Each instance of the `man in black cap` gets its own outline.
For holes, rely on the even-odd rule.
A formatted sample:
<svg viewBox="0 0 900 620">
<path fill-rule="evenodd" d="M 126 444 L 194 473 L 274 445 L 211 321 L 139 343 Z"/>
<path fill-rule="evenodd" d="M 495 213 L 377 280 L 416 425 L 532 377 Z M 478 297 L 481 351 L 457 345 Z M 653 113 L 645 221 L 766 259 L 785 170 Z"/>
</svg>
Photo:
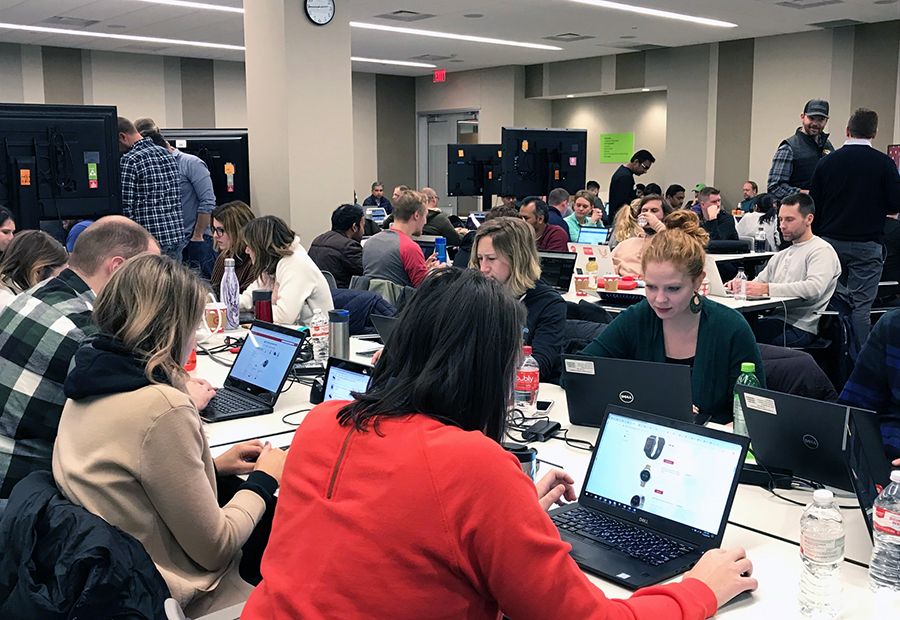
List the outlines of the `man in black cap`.
<svg viewBox="0 0 900 620">
<path fill-rule="evenodd" d="M 802 126 L 797 129 L 794 135 L 782 141 L 773 158 L 768 178 L 768 192 L 780 200 L 793 193 L 808 193 L 810 183 L 818 161 L 823 157 L 834 150 L 824 130 L 829 117 L 829 105 L 827 101 L 819 99 L 808 100 L 800 117 Z"/>
</svg>

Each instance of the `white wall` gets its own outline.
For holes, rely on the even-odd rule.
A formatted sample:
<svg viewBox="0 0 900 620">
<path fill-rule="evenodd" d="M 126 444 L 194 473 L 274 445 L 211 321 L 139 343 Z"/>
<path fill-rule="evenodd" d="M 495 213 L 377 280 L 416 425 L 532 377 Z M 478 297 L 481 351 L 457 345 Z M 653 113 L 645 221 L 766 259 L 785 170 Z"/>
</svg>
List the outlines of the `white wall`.
<svg viewBox="0 0 900 620">
<path fill-rule="evenodd" d="M 588 129 L 587 180 L 596 180 L 601 186 L 601 196 L 607 199 L 610 179 L 621 164 L 599 163 L 600 134 L 635 132 L 635 149 L 646 148 L 658 159 L 649 172 L 639 178 L 639 183 L 657 182 L 665 190 L 665 182 L 668 177 L 667 168 L 673 158 L 666 156 L 667 150 L 666 137 L 667 117 L 666 92 L 662 91 L 556 100 L 552 106 L 552 126 L 557 127 Z"/>
<path fill-rule="evenodd" d="M 354 187 L 360 204 L 370 194 L 370 190 L 373 180 L 378 178 L 377 136 L 376 97 L 376 74 L 352 73 L 353 123 L 354 135 L 353 139 L 354 161 Z M 392 192 L 392 188 L 385 188 L 388 193 Z"/>
<path fill-rule="evenodd" d="M 91 79 L 94 105 L 116 105 L 119 115 L 131 119 L 146 117 L 153 118 L 159 127 L 169 127 L 166 100 L 166 83 L 163 56 L 117 53 L 98 51 L 92 51 L 91 56 Z"/>
<path fill-rule="evenodd" d="M 215 60 L 214 65 L 214 78 L 216 127 L 225 128 L 247 128 L 247 114 L 246 79 L 244 63 Z"/>
</svg>

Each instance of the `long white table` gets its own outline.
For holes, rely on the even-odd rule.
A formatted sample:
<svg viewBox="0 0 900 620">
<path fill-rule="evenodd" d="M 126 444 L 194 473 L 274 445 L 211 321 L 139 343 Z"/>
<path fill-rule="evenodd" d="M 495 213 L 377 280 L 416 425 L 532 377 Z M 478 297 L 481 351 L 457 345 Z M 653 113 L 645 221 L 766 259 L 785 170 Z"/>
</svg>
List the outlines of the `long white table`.
<svg viewBox="0 0 900 620">
<path fill-rule="evenodd" d="M 803 508 L 782 501 L 761 488 L 740 484 L 722 545 L 726 547 L 743 546 L 754 564 L 754 576 L 759 580 L 760 588 L 756 593 L 742 595 L 725 606 L 717 616 L 731 620 L 770 618 L 779 620 L 802 619 L 796 602 L 802 565 L 799 553 L 799 521 Z M 900 617 L 900 600 L 876 597 L 869 589 L 866 568 L 859 564 L 867 563 L 872 548 L 859 510 L 843 510 L 847 540 L 847 559 L 861 563 L 844 562 L 842 570 L 845 608 L 842 620 L 865 620 Z M 273 414 L 205 425 L 214 456 L 235 443 L 256 437 L 278 446 L 288 446 L 294 430 L 309 408 L 309 387 L 295 384 L 279 398 Z M 543 443 L 530 444 L 537 448 L 541 474 L 553 466 L 561 466 L 574 478 L 576 489 L 581 490 L 591 453 L 571 447 L 557 438 Z M 598 429 L 569 424 L 565 391 L 558 386 L 541 383 L 540 399 L 556 403 L 547 415 L 569 429 L 569 437 L 596 443 Z M 197 368 L 192 374 L 206 379 L 218 387 L 223 383 L 228 369 L 200 355 Z M 611 597 L 623 598 L 631 595 L 628 590 L 590 574 L 589 578 Z M 371 341 L 351 340 L 351 352 L 371 348 Z M 809 501 L 810 493 L 786 492 L 799 501 Z M 352 354 L 353 361 L 368 362 L 371 357 Z M 856 498 L 840 498 L 841 503 L 854 504 Z M 233 359 L 233 353 L 219 356 Z"/>
<path fill-rule="evenodd" d="M 798 297 L 771 297 L 766 299 L 738 301 L 732 297 L 710 296 L 711 300 L 742 313 L 753 313 L 783 307 L 787 308 L 800 302 Z M 606 302 L 599 297 L 599 293 L 604 291 L 588 291 L 586 295 L 579 296 L 571 289 L 569 292 L 562 295 L 563 299 L 576 303 L 582 300 L 586 300 L 592 303 L 598 303 L 609 312 L 616 313 L 623 311 L 629 306 Z M 645 288 L 638 288 L 627 291 L 620 291 L 624 294 L 631 294 L 641 297 L 646 297 Z"/>
</svg>

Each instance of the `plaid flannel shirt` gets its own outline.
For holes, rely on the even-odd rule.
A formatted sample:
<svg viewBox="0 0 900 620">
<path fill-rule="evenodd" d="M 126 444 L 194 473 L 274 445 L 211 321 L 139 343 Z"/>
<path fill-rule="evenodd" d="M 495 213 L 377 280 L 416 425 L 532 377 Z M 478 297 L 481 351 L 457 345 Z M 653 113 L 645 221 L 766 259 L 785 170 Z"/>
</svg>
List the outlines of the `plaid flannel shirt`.
<svg viewBox="0 0 900 620">
<path fill-rule="evenodd" d="M 793 172 L 793 148 L 788 144 L 781 144 L 776 151 L 773 157 L 771 166 L 768 177 L 767 188 L 769 193 L 779 200 L 780 200 L 793 193 L 799 192 L 800 188 L 790 186 L 788 182 Z"/>
<path fill-rule="evenodd" d="M 90 319 L 96 294 L 73 270 L 66 269 L 57 277 L 42 283 L 20 295 L 0 314 L 0 456 L 0 498 L 8 498 L 13 486 L 32 471 L 51 469 L 52 452 L 60 417 L 66 400 L 63 385 L 76 350 L 84 337 L 97 331 Z"/>
<path fill-rule="evenodd" d="M 135 143 L 120 159 L 120 168 L 123 214 L 148 230 L 163 250 L 183 241 L 185 237 L 183 213 L 181 203 L 180 177 L 175 159 L 167 150 L 155 145 L 149 138 L 143 138 Z"/>
</svg>

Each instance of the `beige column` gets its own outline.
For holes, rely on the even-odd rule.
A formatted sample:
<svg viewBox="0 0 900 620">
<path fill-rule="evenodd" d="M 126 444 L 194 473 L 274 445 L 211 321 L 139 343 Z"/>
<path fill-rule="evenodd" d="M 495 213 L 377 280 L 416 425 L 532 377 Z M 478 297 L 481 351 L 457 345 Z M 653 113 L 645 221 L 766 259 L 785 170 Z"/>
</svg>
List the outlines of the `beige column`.
<svg viewBox="0 0 900 620">
<path fill-rule="evenodd" d="M 353 200 L 353 127 L 349 13 L 346 2 L 336 2 L 336 15 L 328 25 L 318 27 L 307 18 L 302 3 L 295 0 L 255 0 L 245 3 L 244 26 L 252 210 L 261 215 L 276 215 L 286 220 L 299 235 L 307 249 L 315 236 L 330 229 L 330 215 L 338 205 Z"/>
</svg>

